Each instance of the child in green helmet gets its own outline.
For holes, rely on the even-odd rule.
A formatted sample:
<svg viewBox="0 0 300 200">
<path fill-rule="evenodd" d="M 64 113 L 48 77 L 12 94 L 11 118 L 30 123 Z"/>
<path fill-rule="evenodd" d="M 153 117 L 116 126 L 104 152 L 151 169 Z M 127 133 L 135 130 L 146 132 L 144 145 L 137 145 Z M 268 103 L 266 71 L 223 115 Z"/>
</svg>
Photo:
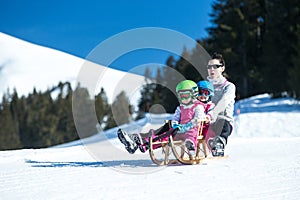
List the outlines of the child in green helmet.
<svg viewBox="0 0 300 200">
<path fill-rule="evenodd" d="M 124 144 L 127 151 L 132 154 L 139 148 L 141 152 L 145 152 L 149 148 L 148 139 L 149 136 L 156 136 L 166 132 L 174 133 L 172 132 L 177 131 L 177 133 L 174 138 L 174 140 L 183 140 L 185 143 L 185 145 L 192 155 L 193 154 L 197 145 L 197 138 L 199 129 L 200 121 L 204 121 L 207 117 L 205 113 L 205 109 L 203 104 L 197 100 L 198 94 L 198 88 L 196 83 L 190 80 L 184 80 L 179 83 L 176 88 L 176 92 L 180 105 L 176 109 L 171 122 L 172 128 L 170 129 L 168 124 L 166 124 L 158 130 L 152 130 L 147 134 L 139 133 L 141 134 L 128 134 L 124 131 L 120 129 L 118 131 L 118 137 L 123 144 Z M 159 145 L 154 148 L 159 148 Z"/>
<path fill-rule="evenodd" d="M 183 140 L 187 149 L 191 152 L 195 151 L 197 144 L 197 138 L 199 130 L 200 122 L 205 120 L 206 118 L 205 110 L 204 106 L 201 102 L 197 100 L 198 94 L 198 87 L 196 83 L 190 80 L 186 80 L 179 83 L 176 88 L 177 97 L 180 103 L 180 104 L 176 109 L 172 119 L 172 129 L 178 129 L 177 134 L 174 139 L 177 140 Z"/>
</svg>

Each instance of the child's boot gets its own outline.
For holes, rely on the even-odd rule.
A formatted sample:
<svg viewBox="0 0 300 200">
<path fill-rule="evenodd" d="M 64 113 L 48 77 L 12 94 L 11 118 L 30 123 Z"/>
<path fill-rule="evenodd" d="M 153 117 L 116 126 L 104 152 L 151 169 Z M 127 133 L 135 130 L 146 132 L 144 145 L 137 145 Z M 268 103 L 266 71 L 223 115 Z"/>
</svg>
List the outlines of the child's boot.
<svg viewBox="0 0 300 200">
<path fill-rule="evenodd" d="M 187 140 L 186 139 L 185 146 L 189 152 L 189 153 L 191 156 L 195 156 L 195 148 L 193 142 L 189 141 L 191 140 Z"/>
<path fill-rule="evenodd" d="M 138 134 L 134 134 L 132 135 L 133 139 L 138 146 L 139 150 L 143 153 L 145 153 L 148 149 L 147 141 L 148 143 L 148 141 L 144 139 Z"/>
<path fill-rule="evenodd" d="M 119 129 L 117 133 L 118 135 L 119 140 L 125 145 L 125 148 L 129 153 L 133 154 L 137 150 L 138 146 L 135 141 L 134 138 L 134 136 L 132 135 L 127 134 L 126 132 L 121 129 Z"/>
</svg>

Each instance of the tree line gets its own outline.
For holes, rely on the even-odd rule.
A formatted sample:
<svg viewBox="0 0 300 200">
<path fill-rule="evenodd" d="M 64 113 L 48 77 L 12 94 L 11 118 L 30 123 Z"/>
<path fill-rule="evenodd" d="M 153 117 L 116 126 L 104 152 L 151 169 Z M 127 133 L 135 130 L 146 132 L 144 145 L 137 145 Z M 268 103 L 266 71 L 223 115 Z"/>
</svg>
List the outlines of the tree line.
<svg viewBox="0 0 300 200">
<path fill-rule="evenodd" d="M 16 90 L 11 93 L 8 92 L 4 95 L 0 104 L 0 150 L 28 148 L 36 148 L 47 147 L 73 141 L 79 139 L 78 129 L 81 131 L 80 138 L 88 137 L 98 132 L 97 124 L 104 130 L 117 126 L 117 124 L 111 111 L 111 105 L 108 103 L 106 94 L 103 88 L 98 94 L 92 97 L 86 88 L 78 86 L 73 90 L 70 83 L 60 83 L 56 86 L 44 92 L 35 90 L 26 96 L 19 96 Z M 117 96 L 117 100 L 113 104 L 115 112 L 119 113 L 117 116 L 119 124 L 127 123 L 129 120 L 127 113 L 128 113 L 129 100 L 124 92 Z M 95 108 L 97 123 L 92 124 L 91 113 L 93 108 Z M 74 104 L 71 103 L 75 94 L 79 100 Z M 74 115 L 76 115 L 77 122 L 74 121 Z M 127 108 L 127 112 L 124 112 L 124 107 Z M 76 127 L 76 122 L 78 126 Z"/>
</svg>

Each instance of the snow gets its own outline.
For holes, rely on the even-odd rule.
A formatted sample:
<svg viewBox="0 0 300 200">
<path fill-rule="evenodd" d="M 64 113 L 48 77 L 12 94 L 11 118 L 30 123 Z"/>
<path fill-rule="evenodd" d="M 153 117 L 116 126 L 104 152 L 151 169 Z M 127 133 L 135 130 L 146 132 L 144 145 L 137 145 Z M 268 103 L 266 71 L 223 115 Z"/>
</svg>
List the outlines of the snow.
<svg viewBox="0 0 300 200">
<path fill-rule="evenodd" d="M 177 165 L 165 167 L 160 167 L 153 164 L 148 154 L 137 153 L 132 155 L 127 153 L 116 137 L 116 131 L 118 127 L 114 128 L 85 139 L 45 149 L 26 149 L 0 152 L 0 187 L 1 199 L 155 199 L 187 199 L 191 198 L 202 199 L 298 199 L 300 195 L 300 156 L 298 149 L 300 142 L 300 134 L 299 129 L 300 111 L 299 102 L 289 98 L 271 99 L 269 95 L 261 95 L 240 101 L 236 105 L 242 113 L 235 116 L 235 130 L 230 139 L 226 149 L 227 159 L 215 160 L 208 160 L 198 165 Z M 140 129 L 147 130 L 151 127 L 158 127 L 170 115 L 148 115 L 145 119 L 122 126 L 122 128 L 133 131 Z"/>
<path fill-rule="evenodd" d="M 0 199 L 127 199 L 212 199 L 216 200 L 237 199 L 298 199 L 300 195 L 300 155 L 298 151 L 300 143 L 299 123 L 300 119 L 300 106 L 298 101 L 290 98 L 284 98 L 272 99 L 267 93 L 236 102 L 236 109 L 235 122 L 235 129 L 230 137 L 225 153 L 230 156 L 226 159 L 214 160 L 208 160 L 198 165 L 178 165 L 159 167 L 152 163 L 148 154 L 137 153 L 132 155 L 127 153 L 116 137 L 117 127 L 84 139 L 44 149 L 26 149 L 6 151 L 0 151 Z M 1 91 L 3 85 L 10 86 L 15 85 L 21 91 L 28 92 L 24 82 L 30 84 L 29 88 L 36 84 L 24 74 L 35 73 L 41 69 L 35 68 L 30 72 L 21 67 L 25 63 L 28 69 L 36 58 L 45 65 L 49 61 L 47 56 L 43 59 L 38 52 L 42 52 L 43 47 L 37 46 L 0 34 L 0 64 L 3 68 L 0 72 Z M 145 118 L 138 121 L 120 126 L 129 132 L 147 131 L 151 128 L 156 128 L 163 124 L 165 119 L 171 118 L 169 114 L 160 115 L 148 114 Z M 77 58 L 64 54 L 61 61 L 55 55 L 63 53 L 47 48 L 45 55 L 53 56 L 53 62 L 63 62 L 67 68 L 69 63 L 76 63 L 61 73 L 65 81 L 68 76 L 76 77 L 82 61 Z M 55 79 L 52 83 L 45 80 L 45 85 L 42 84 L 46 76 L 42 75 L 41 85 L 35 85 L 41 88 L 46 87 L 50 84 L 57 84 Z M 24 80 L 19 83 L 16 79 L 15 72 L 24 75 Z M 31 58 L 19 54 L 25 51 L 34 58 Z M 101 82 L 111 85 L 111 79 Z M 112 70 L 110 74 L 123 73 Z M 129 87 L 137 82 L 129 82 Z M 65 61 L 66 57 L 72 61 Z M 74 72 L 70 69 L 75 66 Z M 24 83 L 24 88 L 19 85 Z M 113 93 L 109 96 L 113 98 Z"/>
</svg>

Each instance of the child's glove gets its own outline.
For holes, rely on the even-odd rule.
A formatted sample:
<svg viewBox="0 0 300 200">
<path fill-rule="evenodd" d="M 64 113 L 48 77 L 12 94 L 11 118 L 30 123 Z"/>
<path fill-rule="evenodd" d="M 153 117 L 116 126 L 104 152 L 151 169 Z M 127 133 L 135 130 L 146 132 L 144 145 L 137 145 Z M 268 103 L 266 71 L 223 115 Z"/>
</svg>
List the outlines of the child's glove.
<svg viewBox="0 0 300 200">
<path fill-rule="evenodd" d="M 177 131 L 179 132 L 178 133 L 182 134 L 193 128 L 193 124 L 191 121 L 185 124 L 179 124 L 181 125 L 181 129 Z"/>
<path fill-rule="evenodd" d="M 180 124 L 173 124 L 172 127 L 174 129 L 178 129 L 179 132 L 182 128 L 182 125 Z"/>
</svg>

